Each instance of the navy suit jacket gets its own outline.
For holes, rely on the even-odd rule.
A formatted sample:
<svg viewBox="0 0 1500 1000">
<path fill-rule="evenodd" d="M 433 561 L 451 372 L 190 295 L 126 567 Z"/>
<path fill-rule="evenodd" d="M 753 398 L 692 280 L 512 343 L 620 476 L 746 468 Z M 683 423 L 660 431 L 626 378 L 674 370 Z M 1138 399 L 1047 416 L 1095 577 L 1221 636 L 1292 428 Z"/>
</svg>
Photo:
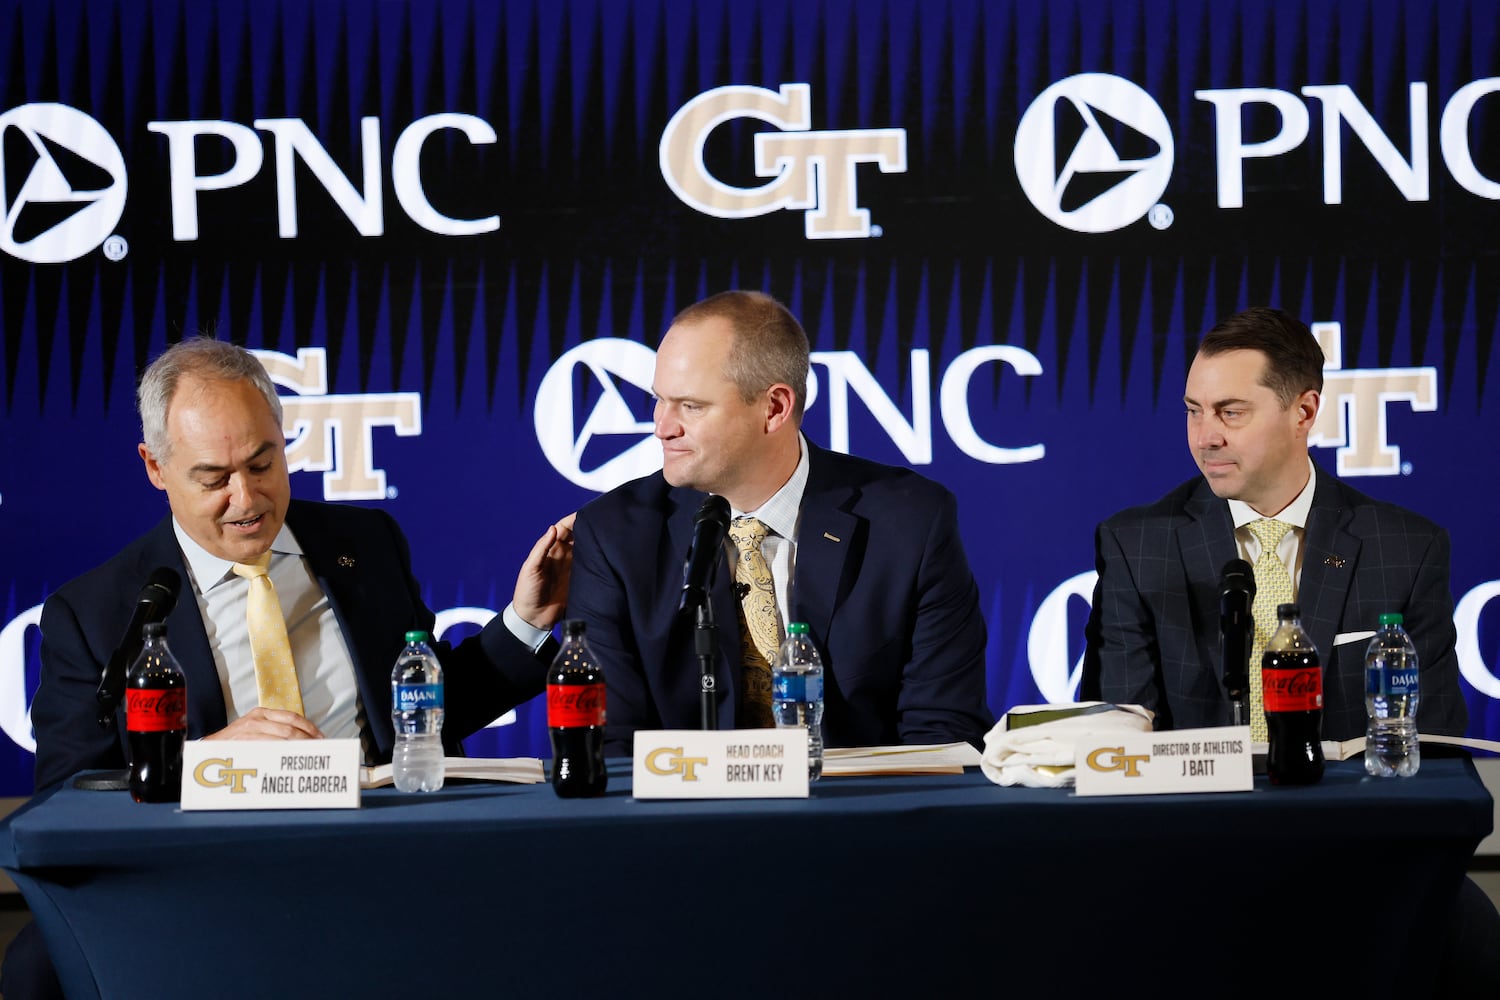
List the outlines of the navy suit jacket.
<svg viewBox="0 0 1500 1000">
<path fill-rule="evenodd" d="M 979 609 L 978 592 L 959 537 L 956 500 L 945 488 L 913 472 L 819 449 L 809 443 L 809 473 L 801 507 L 790 608 L 793 621 L 806 621 L 825 665 L 824 739 L 829 747 L 964 741 L 979 745 L 994 721 L 985 696 L 985 624 Z M 630 755 L 636 729 L 699 729 L 701 725 L 700 662 L 693 643 L 694 621 L 679 614 L 684 562 L 704 492 L 670 487 L 660 472 L 624 485 L 582 507 L 577 517 L 568 614 L 587 623 L 587 637 L 603 668 L 607 684 L 606 754 Z M 732 569 L 726 557 L 717 567 L 710 599 L 717 640 L 718 719 L 720 728 L 733 728 L 744 690 Z"/>
<path fill-rule="evenodd" d="M 180 573 L 183 583 L 176 606 L 167 619 L 168 641 L 187 678 L 188 738 L 196 739 L 224 728 L 228 721 L 219 678 L 200 611 L 169 516 L 107 562 L 58 588 L 44 603 L 42 615 L 42 673 L 30 713 L 37 742 L 36 785 L 39 790 L 85 769 L 118 769 L 128 764 L 123 703 L 110 729 L 99 727 L 96 694 L 102 672 L 131 618 L 140 591 L 154 568 L 166 566 Z M 336 616 L 355 668 L 359 697 L 378 762 L 390 761 L 394 736 L 391 721 L 390 673 L 409 629 L 433 630 L 435 617 L 421 599 L 405 537 L 391 515 L 374 509 L 292 500 L 287 519 Z M 556 647 L 550 639 L 537 654 L 510 633 L 498 614 L 486 628 L 455 646 L 433 643 L 444 667 L 445 699 L 444 742 L 449 755 L 462 755 L 460 740 L 544 689 L 546 667 Z"/>
<path fill-rule="evenodd" d="M 1227 500 L 1216 498 L 1202 477 L 1195 477 L 1155 503 L 1123 511 L 1098 525 L 1095 537 L 1097 581 L 1089 623 L 1080 699 L 1139 704 L 1155 711 L 1157 730 L 1230 725 L 1230 707 L 1224 687 L 1219 618 L 1220 577 L 1224 564 L 1239 557 Z M 1362 494 L 1319 468 L 1305 532 L 1298 598 L 1304 626 L 1320 654 L 1323 671 L 1323 739 L 1343 741 L 1365 734 L 1363 659 L 1370 637 L 1335 643 L 1337 636 L 1376 630 L 1381 612 L 1400 612 L 1417 649 L 1420 668 L 1419 731 L 1461 737 L 1467 725 L 1467 709 L 1460 687 L 1450 581 L 1450 541 L 1446 531 L 1419 515 Z"/>
</svg>

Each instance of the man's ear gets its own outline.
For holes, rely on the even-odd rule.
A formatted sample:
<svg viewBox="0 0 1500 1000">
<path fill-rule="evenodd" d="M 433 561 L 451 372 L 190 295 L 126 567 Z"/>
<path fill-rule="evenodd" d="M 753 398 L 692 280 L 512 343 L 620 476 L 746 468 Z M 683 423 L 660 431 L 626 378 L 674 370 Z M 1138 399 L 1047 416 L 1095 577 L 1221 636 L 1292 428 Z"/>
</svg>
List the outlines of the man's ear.
<svg viewBox="0 0 1500 1000">
<path fill-rule="evenodd" d="M 138 452 L 143 462 L 148 478 L 157 489 L 165 491 L 166 487 L 162 467 L 155 457 L 144 443 L 138 443 Z"/>
<path fill-rule="evenodd" d="M 795 399 L 795 395 L 790 386 L 783 383 L 775 383 L 767 389 L 766 428 L 768 433 L 775 433 L 788 421 L 792 419 Z"/>
</svg>

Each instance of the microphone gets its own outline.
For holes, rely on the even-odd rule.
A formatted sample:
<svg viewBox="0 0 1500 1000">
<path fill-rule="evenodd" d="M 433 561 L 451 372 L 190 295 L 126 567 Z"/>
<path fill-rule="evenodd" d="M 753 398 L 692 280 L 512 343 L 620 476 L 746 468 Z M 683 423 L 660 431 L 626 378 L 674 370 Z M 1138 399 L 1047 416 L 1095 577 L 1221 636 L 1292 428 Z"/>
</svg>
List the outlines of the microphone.
<svg viewBox="0 0 1500 1000">
<path fill-rule="evenodd" d="M 730 521 L 730 509 L 728 501 L 720 495 L 708 495 L 696 516 L 692 540 L 684 563 L 682 592 L 679 613 L 692 609 L 695 613 L 694 648 L 700 662 L 700 701 L 701 729 L 709 731 L 718 729 L 717 684 L 715 673 L 716 633 L 709 596 L 715 571 L 723 552 L 723 545 Z"/>
<path fill-rule="evenodd" d="M 723 552 L 723 545 L 730 523 L 730 509 L 728 501 L 720 495 L 711 495 L 706 498 L 696 516 L 692 540 L 684 563 L 682 592 L 679 611 L 706 607 L 715 571 Z"/>
<path fill-rule="evenodd" d="M 180 574 L 168 567 L 158 567 L 150 575 L 138 596 L 135 610 L 122 638 L 106 665 L 95 697 L 100 707 L 99 725 L 107 729 L 114 717 L 114 712 L 124 692 L 127 671 L 143 647 L 142 629 L 145 625 L 164 621 L 175 607 L 181 584 Z"/>
<path fill-rule="evenodd" d="M 1220 587 L 1220 622 L 1222 657 L 1224 666 L 1223 682 L 1231 703 L 1233 725 L 1247 725 L 1249 721 L 1249 671 L 1255 667 L 1248 662 L 1254 634 L 1254 625 L 1252 611 L 1256 588 L 1252 566 L 1246 560 L 1237 558 L 1226 563 L 1221 572 Z"/>
</svg>

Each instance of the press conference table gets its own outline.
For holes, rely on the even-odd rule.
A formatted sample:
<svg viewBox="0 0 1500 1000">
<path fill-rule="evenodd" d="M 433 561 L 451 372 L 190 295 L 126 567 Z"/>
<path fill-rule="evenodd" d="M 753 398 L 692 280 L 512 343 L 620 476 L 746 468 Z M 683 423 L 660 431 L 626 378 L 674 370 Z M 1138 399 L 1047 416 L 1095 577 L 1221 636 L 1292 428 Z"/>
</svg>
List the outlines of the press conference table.
<svg viewBox="0 0 1500 1000">
<path fill-rule="evenodd" d="M 1427 760 L 1412 780 L 1367 780 L 1358 760 L 1331 765 L 1319 786 L 1279 789 L 1258 778 L 1253 793 L 1081 798 L 1066 789 L 1000 788 L 980 774 L 825 778 L 806 800 L 635 801 L 627 772 L 616 770 L 604 799 L 559 800 L 548 785 L 460 784 L 426 796 L 371 790 L 358 810 L 184 813 L 174 806 L 135 804 L 126 793 L 64 788 L 34 799 L 0 826 L 0 863 L 17 881 L 45 936 L 69 996 L 171 998 L 565 996 L 1024 996 L 1237 996 L 1262 983 L 1284 996 L 1423 997 L 1429 973 L 1412 965 L 1492 823 L 1492 800 L 1468 759 Z"/>
</svg>

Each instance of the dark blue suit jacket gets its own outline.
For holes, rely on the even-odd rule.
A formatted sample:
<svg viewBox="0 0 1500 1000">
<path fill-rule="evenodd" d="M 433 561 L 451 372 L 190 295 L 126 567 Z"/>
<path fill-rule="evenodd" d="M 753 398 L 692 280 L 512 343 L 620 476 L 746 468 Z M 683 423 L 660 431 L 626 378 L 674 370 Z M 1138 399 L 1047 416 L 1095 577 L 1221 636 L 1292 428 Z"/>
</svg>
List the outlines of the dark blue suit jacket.
<svg viewBox="0 0 1500 1000">
<path fill-rule="evenodd" d="M 963 741 L 979 745 L 994 721 L 985 696 L 985 625 L 958 529 L 956 501 L 949 491 L 916 473 L 809 446 L 809 473 L 801 509 L 791 607 L 792 620 L 807 622 L 825 664 L 825 741 L 830 747 Z M 568 615 L 587 622 L 587 636 L 604 669 L 608 688 L 606 753 L 629 756 L 635 729 L 700 729 L 700 663 L 693 646 L 693 622 L 678 615 L 685 560 L 703 493 L 670 487 L 660 473 L 630 482 L 585 505 L 577 516 Z M 718 565 L 710 600 L 717 633 L 718 716 L 720 728 L 733 728 L 743 686 L 732 570 L 725 559 Z"/>
<path fill-rule="evenodd" d="M 104 564 L 61 586 L 45 601 L 42 614 L 42 673 L 30 714 L 37 740 L 36 785 L 39 790 L 85 769 L 112 769 L 127 766 L 123 704 L 110 730 L 99 727 L 96 693 L 104 667 L 130 620 L 141 588 L 153 570 L 164 565 L 177 571 L 184 581 L 179 599 L 167 621 L 169 642 L 187 677 L 189 739 L 199 738 L 227 726 L 225 703 L 207 635 L 169 516 Z M 433 630 L 434 616 L 421 599 L 404 534 L 390 515 L 374 509 L 293 500 L 286 518 L 335 613 L 354 664 L 360 700 L 379 762 L 389 761 L 392 751 L 390 673 L 409 629 Z M 498 615 L 483 631 L 455 646 L 434 643 L 445 671 L 445 742 L 448 754 L 461 755 L 460 740 L 544 689 L 546 667 L 556 649 L 550 640 L 537 655 L 511 634 Z"/>
<path fill-rule="evenodd" d="M 1239 557 L 1227 500 L 1216 498 L 1201 476 L 1188 481 L 1157 502 L 1118 513 L 1100 524 L 1095 535 L 1097 582 L 1089 624 L 1080 699 L 1139 704 L 1155 711 L 1157 730 L 1230 725 L 1230 708 L 1224 687 L 1219 618 L 1220 577 L 1224 564 Z M 1336 636 L 1377 629 L 1379 613 L 1400 612 L 1417 649 L 1420 667 L 1419 730 L 1424 733 L 1461 736 L 1467 726 L 1467 709 L 1460 687 L 1450 581 L 1449 535 L 1435 523 L 1394 505 L 1372 499 L 1317 468 L 1315 489 L 1306 527 L 1298 598 L 1304 626 L 1319 652 L 1323 668 L 1323 739 L 1342 741 L 1365 734 L 1363 659 L 1369 637 L 1335 644 Z"/>
</svg>

